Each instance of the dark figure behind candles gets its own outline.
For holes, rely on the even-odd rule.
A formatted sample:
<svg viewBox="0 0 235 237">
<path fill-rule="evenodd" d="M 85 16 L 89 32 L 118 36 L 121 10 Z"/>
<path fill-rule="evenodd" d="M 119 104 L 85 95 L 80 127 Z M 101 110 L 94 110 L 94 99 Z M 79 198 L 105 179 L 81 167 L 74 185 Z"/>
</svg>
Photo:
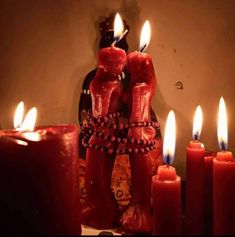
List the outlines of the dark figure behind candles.
<svg viewBox="0 0 235 237">
<path fill-rule="evenodd" d="M 129 128 L 122 128 L 122 126 L 130 122 L 131 112 L 128 105 L 123 97 L 124 93 L 132 93 L 128 91 L 130 78 L 125 68 L 116 76 L 112 79 L 112 75 L 107 76 L 107 73 L 103 73 L 101 69 L 96 68 L 87 75 L 83 83 L 79 106 L 79 120 L 84 132 L 80 133 L 79 137 L 80 143 L 80 158 L 84 160 L 84 167 L 87 166 L 86 179 L 86 185 L 82 187 L 82 190 L 88 189 L 87 197 L 83 192 L 85 199 L 83 217 L 84 224 L 91 225 L 97 228 L 106 228 L 117 227 L 121 214 L 118 208 L 118 204 L 111 189 L 111 182 L 115 159 L 119 158 L 123 159 L 126 154 L 134 152 L 134 146 L 125 145 L 126 139 L 131 139 L 128 135 Z M 113 28 L 114 16 L 111 16 L 100 24 L 101 39 L 100 42 L 100 49 L 109 47 L 113 41 Z M 97 88 L 101 87 L 97 83 L 101 77 L 101 84 L 106 76 L 108 80 L 113 81 L 110 91 L 116 83 L 119 93 L 111 95 L 108 99 L 107 90 L 102 103 L 97 110 L 96 99 Z M 88 133 L 90 124 L 93 123 L 93 128 L 97 134 L 98 128 L 101 124 L 94 124 L 99 116 L 113 122 L 118 122 L 118 129 L 112 128 L 111 129 L 105 128 L 100 131 L 104 134 L 95 139 L 94 132 L 92 130 L 93 135 L 91 139 Z M 149 157 L 150 163 L 152 167 L 152 173 L 154 173 L 157 167 L 161 162 L 161 137 L 160 130 L 156 128 L 157 149 L 155 149 Z M 140 219 L 135 223 L 130 223 L 125 226 L 128 231 L 137 232 L 149 232 L 149 228 L 143 227 L 149 224 L 144 221 L 145 216 L 139 213 Z M 127 53 L 128 46 L 125 35 L 115 46 L 124 49 Z M 151 107 L 151 121 L 157 121 L 155 114 Z M 91 108 L 94 119 L 89 121 L 88 112 Z M 133 213 L 127 211 L 124 219 L 129 219 L 128 215 Z M 133 177 L 140 174 L 133 174 L 132 181 L 137 180 Z M 129 30 L 129 27 L 124 23 L 124 28 Z M 138 205 L 138 200 L 134 200 L 134 204 Z M 109 136 L 109 141 L 105 138 L 104 135 Z M 117 64 L 124 63 L 117 60 Z M 118 136 L 122 141 L 117 141 Z M 99 58 L 99 64 L 103 60 Z M 91 93 L 93 100 L 93 105 L 91 99 Z M 120 189 L 113 189 L 117 190 L 120 194 Z M 133 201 L 129 200 L 131 205 L 131 202 L 133 206 Z M 104 146 L 110 144 L 108 148 Z M 89 160 L 85 160 L 86 155 Z M 114 172 L 117 176 L 119 172 Z M 138 189 L 144 189 L 142 186 Z M 105 64 L 105 60 L 101 63 Z M 132 194 L 132 198 L 136 196 Z M 138 143 L 137 139 L 133 138 Z M 135 192 L 137 187 L 134 187 Z"/>
</svg>

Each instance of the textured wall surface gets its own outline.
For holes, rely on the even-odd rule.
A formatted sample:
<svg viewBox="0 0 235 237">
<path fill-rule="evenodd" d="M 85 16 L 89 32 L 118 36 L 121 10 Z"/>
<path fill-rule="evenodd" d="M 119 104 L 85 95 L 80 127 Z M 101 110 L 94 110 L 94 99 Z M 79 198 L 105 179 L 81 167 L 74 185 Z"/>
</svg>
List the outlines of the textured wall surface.
<svg viewBox="0 0 235 237">
<path fill-rule="evenodd" d="M 169 110 L 173 109 L 176 113 L 177 125 L 177 139 L 175 159 L 175 165 L 180 175 L 185 176 L 185 148 L 191 137 L 194 110 L 199 103 L 202 107 L 204 114 L 204 121 L 201 139 L 208 150 L 217 150 L 217 110 L 220 96 L 224 96 L 227 105 L 229 122 L 229 149 L 235 153 L 235 57 L 235 0 L 230 0 L 115 0 L 21 0 L 0 0 L 0 122 L 1 128 L 11 128 L 13 115 L 15 107 L 20 100 L 24 100 L 27 107 L 36 106 L 39 111 L 38 125 L 65 123 L 77 123 L 77 114 L 79 95 L 82 81 L 86 74 L 96 66 L 96 59 L 99 37 L 98 25 L 103 18 L 118 11 L 130 26 L 128 40 L 130 51 L 138 49 L 140 31 L 144 21 L 149 18 L 152 29 L 152 39 L 147 51 L 152 56 L 158 81 L 158 86 L 153 103 L 153 107 L 161 124 L 162 133 L 164 133 L 165 121 Z M 183 83 L 183 89 L 177 89 L 176 85 L 179 81 Z"/>
</svg>

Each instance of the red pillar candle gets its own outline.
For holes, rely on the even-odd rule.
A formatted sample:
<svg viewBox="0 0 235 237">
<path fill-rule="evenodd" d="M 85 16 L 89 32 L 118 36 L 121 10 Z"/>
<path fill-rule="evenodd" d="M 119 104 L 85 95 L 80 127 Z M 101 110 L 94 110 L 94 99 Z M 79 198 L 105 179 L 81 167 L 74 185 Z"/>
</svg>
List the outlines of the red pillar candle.
<svg viewBox="0 0 235 237">
<path fill-rule="evenodd" d="M 203 144 L 198 140 L 201 132 L 202 120 L 202 113 L 201 108 L 202 107 L 198 106 L 195 113 L 193 131 L 193 139 L 187 147 L 186 150 L 187 154 L 186 161 L 186 225 L 187 225 L 186 229 L 188 234 L 202 234 L 204 227 L 204 199 L 203 201 L 204 195 L 204 161 L 205 149 Z"/>
<path fill-rule="evenodd" d="M 87 146 L 86 159 L 86 172 L 85 176 L 86 182 L 87 194 L 82 215 L 82 223 L 93 226 L 100 229 L 107 228 L 112 228 L 118 226 L 119 210 L 118 204 L 111 189 L 111 179 L 115 158 L 114 149 L 115 143 L 104 138 L 110 136 L 114 135 L 113 129 L 108 127 L 100 127 L 94 124 L 93 127 L 96 132 L 104 134 L 103 139 L 93 135 L 86 145 Z M 108 118 L 107 116 L 118 111 L 122 88 L 119 78 L 119 76 L 122 72 L 126 61 L 126 52 L 120 48 L 115 47 L 114 44 L 110 47 L 104 48 L 99 51 L 98 58 L 98 69 L 95 77 L 90 84 L 90 89 L 92 101 L 92 115 L 95 119 L 100 118 Z M 115 18 L 115 26 L 118 26 L 117 21 L 123 26 L 118 13 Z M 121 31 L 115 27 L 115 33 Z M 115 40 L 118 40 L 118 36 L 115 36 Z M 108 152 L 104 150 L 108 148 Z"/>
<path fill-rule="evenodd" d="M 78 133 L 78 128 L 74 125 L 57 125 L 59 126 L 41 127 L 36 129 L 32 132 L 12 131 L 0 131 L 0 188 L 1 192 L 0 199 L 0 234 L 65 234 L 69 235 L 73 234 L 77 235 L 81 234 L 79 194 L 78 171 L 78 145 L 77 141 Z"/>
<path fill-rule="evenodd" d="M 205 151 L 204 164 L 204 221 L 205 219 L 204 228 L 204 233 L 206 234 L 210 234 L 212 233 L 213 215 L 213 160 L 215 157 L 215 156 L 214 152 Z"/>
<path fill-rule="evenodd" d="M 131 146 L 134 152 L 129 153 L 131 169 L 131 200 L 128 208 L 123 214 L 121 218 L 121 223 L 125 230 L 132 233 L 151 233 L 152 228 L 151 217 L 151 180 L 152 176 L 151 171 L 151 159 L 149 150 L 145 150 L 143 145 L 139 144 L 137 148 L 136 145 Z M 153 95 L 154 95 L 156 84 L 156 79 L 153 64 L 150 55 L 142 52 L 135 51 L 127 55 L 127 69 L 130 74 L 130 80 L 128 86 L 128 93 L 126 96 L 126 102 L 130 112 L 129 123 L 132 124 L 145 122 L 144 123 L 150 122 L 150 109 Z M 131 139 L 153 141 L 155 134 L 155 129 L 151 126 L 147 126 L 143 127 L 137 127 L 129 128 L 127 137 Z M 143 47 L 146 48 L 150 37 L 150 26 L 148 22 L 146 22 L 141 33 L 141 39 L 145 34 L 146 40 Z"/>
<path fill-rule="evenodd" d="M 173 156 L 175 144 L 175 119 L 173 111 L 171 111 L 168 116 L 165 133 L 163 149 L 163 158 L 166 165 L 159 165 L 157 173 L 152 179 L 152 197 L 153 219 L 153 235 L 179 235 L 181 230 L 181 178 L 177 175 L 174 167 L 170 165 L 173 161 Z"/>
<path fill-rule="evenodd" d="M 218 122 L 218 129 L 217 131 L 219 146 L 221 150 L 213 161 L 213 205 L 214 209 L 213 218 L 213 234 L 218 235 L 235 235 L 235 181 L 235 164 L 232 153 L 226 150 L 227 148 L 227 119 L 226 108 L 225 103 L 223 98 L 220 99 Z"/>
</svg>

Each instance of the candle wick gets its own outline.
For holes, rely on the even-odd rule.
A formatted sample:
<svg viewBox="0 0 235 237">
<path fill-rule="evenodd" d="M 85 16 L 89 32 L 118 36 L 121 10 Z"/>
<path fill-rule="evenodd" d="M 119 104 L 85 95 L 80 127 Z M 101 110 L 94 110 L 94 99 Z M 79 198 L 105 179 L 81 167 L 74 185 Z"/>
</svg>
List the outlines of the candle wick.
<svg viewBox="0 0 235 237">
<path fill-rule="evenodd" d="M 170 164 L 170 158 L 169 153 L 166 157 L 166 163 L 168 167 Z"/>
<path fill-rule="evenodd" d="M 144 46 L 140 48 L 140 51 L 141 53 L 144 52 L 145 48 L 146 50 L 147 44 L 144 44 Z"/>
<path fill-rule="evenodd" d="M 119 41 L 127 34 L 128 30 L 126 29 L 123 33 L 119 39 Z"/>
<path fill-rule="evenodd" d="M 198 141 L 199 137 L 198 133 L 195 133 L 194 136 L 194 140 L 197 141 Z"/>
<path fill-rule="evenodd" d="M 117 42 L 116 38 L 111 45 L 111 47 L 114 47 Z"/>
<path fill-rule="evenodd" d="M 114 47 L 116 43 L 120 41 L 126 34 L 128 32 L 127 28 L 122 34 L 120 37 L 115 37 L 113 43 L 112 42 L 111 46 Z"/>
<path fill-rule="evenodd" d="M 224 141 L 221 142 L 221 147 L 222 151 L 225 151 L 226 149 Z"/>
</svg>

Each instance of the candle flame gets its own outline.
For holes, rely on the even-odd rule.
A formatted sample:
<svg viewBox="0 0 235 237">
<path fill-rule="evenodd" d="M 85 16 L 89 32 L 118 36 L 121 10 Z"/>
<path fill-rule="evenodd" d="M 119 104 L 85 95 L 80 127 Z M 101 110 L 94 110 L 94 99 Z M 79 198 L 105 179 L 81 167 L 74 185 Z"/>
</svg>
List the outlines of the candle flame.
<svg viewBox="0 0 235 237">
<path fill-rule="evenodd" d="M 140 45 L 139 48 L 140 52 L 144 52 L 148 46 L 150 41 L 151 35 L 151 29 L 149 21 L 147 19 L 144 24 L 141 31 L 140 41 Z"/>
<path fill-rule="evenodd" d="M 195 140 L 199 140 L 199 139 L 201 132 L 203 119 L 201 106 L 199 104 L 196 109 L 194 117 L 193 130 L 193 139 Z"/>
<path fill-rule="evenodd" d="M 227 114 L 225 102 L 223 97 L 221 97 L 220 100 L 219 104 L 218 121 L 217 135 L 218 139 L 219 146 L 221 150 L 225 150 L 227 149 L 228 141 L 228 136 L 227 119 Z"/>
<path fill-rule="evenodd" d="M 120 15 L 119 14 L 118 12 L 115 17 L 114 24 L 114 40 L 117 42 L 121 39 L 123 35 L 124 27 L 122 19 Z"/>
<path fill-rule="evenodd" d="M 20 126 L 20 130 L 27 131 L 33 131 L 35 126 L 37 115 L 37 110 L 34 106 L 27 114 L 23 122 L 21 128 Z"/>
<path fill-rule="evenodd" d="M 173 111 L 171 110 L 168 115 L 166 123 L 165 134 L 164 134 L 163 153 L 163 159 L 166 164 L 172 164 L 174 159 L 175 148 L 176 138 L 176 128 L 175 115 Z"/>
<path fill-rule="evenodd" d="M 24 109 L 24 103 L 22 100 L 18 105 L 15 111 L 14 120 L 13 124 L 15 129 L 19 129 L 21 127 L 23 119 Z"/>
</svg>

